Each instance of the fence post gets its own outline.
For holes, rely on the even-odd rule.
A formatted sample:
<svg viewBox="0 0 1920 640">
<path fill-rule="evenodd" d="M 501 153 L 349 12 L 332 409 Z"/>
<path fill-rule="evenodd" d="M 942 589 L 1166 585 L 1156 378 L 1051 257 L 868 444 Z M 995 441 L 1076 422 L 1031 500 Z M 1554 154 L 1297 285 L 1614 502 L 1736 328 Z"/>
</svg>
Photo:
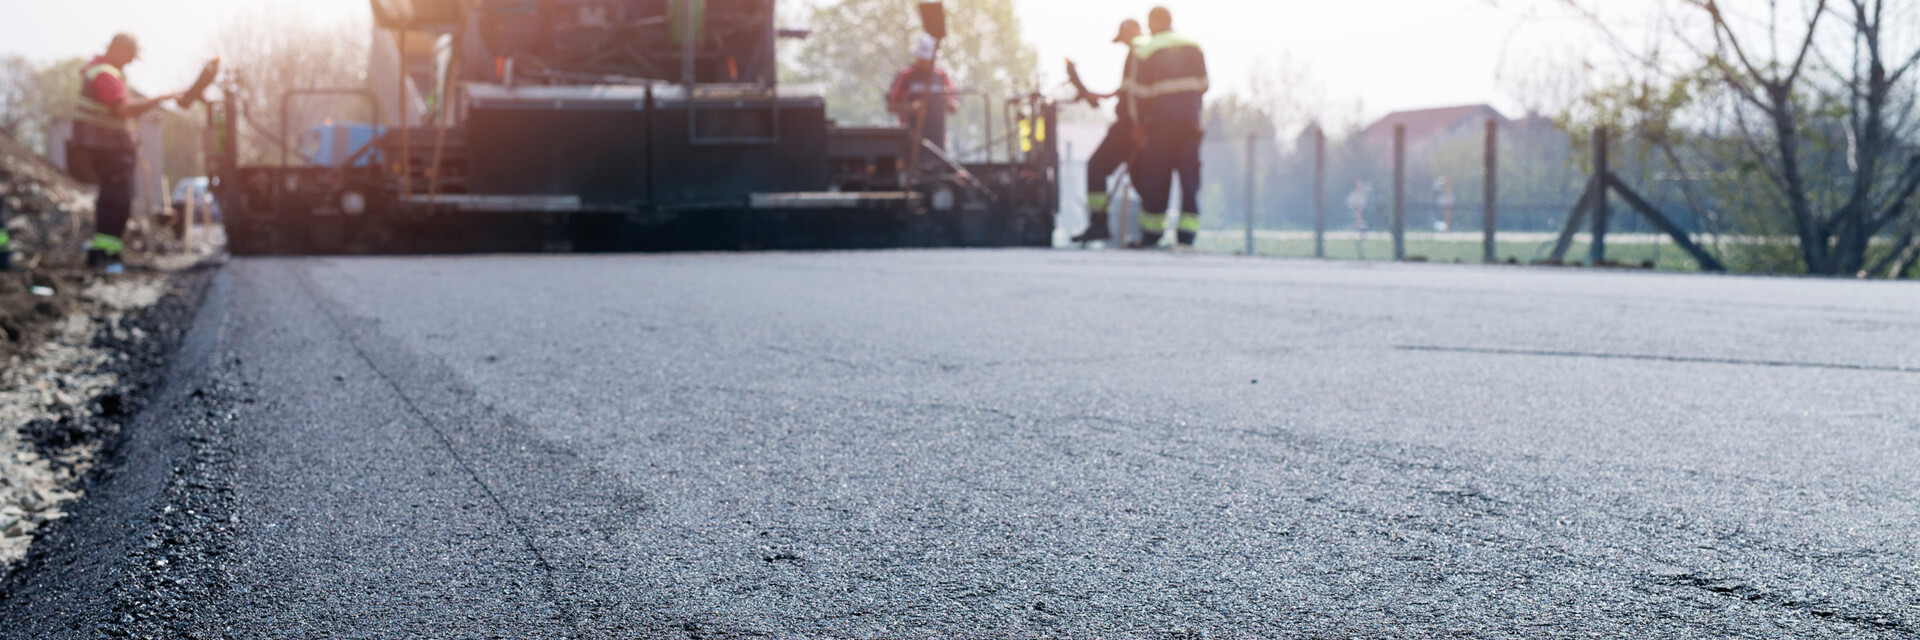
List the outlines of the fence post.
<svg viewBox="0 0 1920 640">
<path fill-rule="evenodd" d="M 1247 138 L 1247 163 L 1245 193 L 1246 208 L 1245 213 L 1245 245 L 1246 255 L 1250 257 L 1255 255 L 1254 219 L 1255 211 L 1255 185 L 1257 162 L 1256 150 L 1257 140 L 1257 134 L 1249 134 Z"/>
<path fill-rule="evenodd" d="M 1325 130 L 1316 124 L 1315 129 L 1314 182 L 1313 191 L 1314 239 L 1314 257 L 1325 258 L 1325 240 L 1326 220 L 1325 197 L 1326 178 L 1325 163 Z"/>
<path fill-rule="evenodd" d="M 1608 202 L 1610 169 L 1608 165 L 1608 131 L 1604 126 L 1595 129 L 1594 145 L 1595 179 L 1599 185 L 1593 203 L 1592 236 L 1590 244 L 1590 261 L 1593 266 L 1600 266 L 1606 260 L 1606 251 L 1605 236 L 1608 230 L 1609 220 L 1609 209 Z"/>
<path fill-rule="evenodd" d="M 1497 163 L 1498 123 L 1490 118 L 1486 123 L 1485 144 L 1485 156 L 1483 240 L 1483 262 L 1492 263 L 1497 262 L 1496 239 L 1497 217 Z"/>
<path fill-rule="evenodd" d="M 1393 198 L 1390 224 L 1392 237 L 1394 261 L 1404 261 L 1406 257 L 1405 244 L 1405 154 L 1406 132 L 1405 125 L 1396 125 L 1394 131 L 1393 150 Z"/>
</svg>

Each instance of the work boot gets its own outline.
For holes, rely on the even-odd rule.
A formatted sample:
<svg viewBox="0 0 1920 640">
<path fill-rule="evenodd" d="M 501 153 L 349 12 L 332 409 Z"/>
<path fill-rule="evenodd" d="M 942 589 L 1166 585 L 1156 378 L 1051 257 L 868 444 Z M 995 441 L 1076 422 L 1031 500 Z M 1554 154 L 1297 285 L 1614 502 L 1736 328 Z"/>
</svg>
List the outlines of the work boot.
<svg viewBox="0 0 1920 640">
<path fill-rule="evenodd" d="M 1144 234 L 1141 238 L 1135 242 L 1128 245 L 1126 248 L 1140 250 L 1153 250 L 1158 249 L 1162 236 L 1161 234 Z"/>
<path fill-rule="evenodd" d="M 1112 238 L 1109 226 L 1107 214 L 1103 212 L 1097 212 L 1090 215 L 1089 225 L 1085 231 L 1073 237 L 1072 242 L 1082 244 L 1097 241 L 1106 241 Z"/>
<path fill-rule="evenodd" d="M 119 257 L 97 249 L 90 249 L 87 253 L 87 265 L 89 269 L 98 270 L 108 275 L 118 275 L 124 273 L 125 268 Z"/>
</svg>

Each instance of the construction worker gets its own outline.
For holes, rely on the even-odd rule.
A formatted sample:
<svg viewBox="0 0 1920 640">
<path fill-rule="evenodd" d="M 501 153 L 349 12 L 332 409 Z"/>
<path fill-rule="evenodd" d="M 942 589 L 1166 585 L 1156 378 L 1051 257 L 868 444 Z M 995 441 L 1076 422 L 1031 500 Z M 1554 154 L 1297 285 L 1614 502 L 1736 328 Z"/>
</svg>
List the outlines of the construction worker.
<svg viewBox="0 0 1920 640">
<path fill-rule="evenodd" d="M 1121 166 L 1132 162 L 1137 150 L 1133 134 L 1135 123 L 1133 114 L 1134 102 L 1129 95 L 1136 64 L 1132 49 L 1136 41 L 1144 37 L 1139 21 L 1128 19 L 1122 23 L 1113 43 L 1128 45 L 1129 50 L 1124 67 L 1122 86 L 1113 94 L 1085 96 L 1097 105 L 1101 98 L 1120 97 L 1116 109 L 1116 121 L 1110 128 L 1101 144 L 1089 159 L 1087 169 L 1089 225 L 1085 231 L 1073 238 L 1073 242 L 1081 243 L 1111 239 L 1108 211 L 1111 199 L 1108 190 L 1108 180 Z"/>
<path fill-rule="evenodd" d="M 69 170 L 78 178 L 98 185 L 95 216 L 95 232 L 87 253 L 89 266 L 115 273 L 121 271 L 120 256 L 124 247 L 124 235 L 131 213 L 133 190 L 137 172 L 138 118 L 167 101 L 179 98 L 179 93 L 149 98 L 134 98 L 128 88 L 124 68 L 139 57 L 139 44 L 130 34 L 119 34 L 113 38 L 105 54 L 95 58 L 81 69 L 82 82 L 68 155 Z"/>
<path fill-rule="evenodd" d="M 916 127 L 916 120 L 923 111 L 926 121 L 922 130 L 924 139 L 941 149 L 946 149 L 946 127 L 947 115 L 958 112 L 959 104 L 956 86 L 949 74 L 935 65 L 937 42 L 931 35 L 920 34 L 911 50 L 914 62 L 897 74 L 887 96 L 887 110 L 898 117 L 902 125 L 910 129 Z"/>
<path fill-rule="evenodd" d="M 1135 101 L 1135 143 L 1140 145 L 1139 161 L 1132 171 L 1135 185 L 1142 197 L 1142 240 L 1139 247 L 1156 247 L 1166 230 L 1173 177 L 1178 174 L 1182 190 L 1177 223 L 1178 250 L 1191 250 L 1201 224 L 1197 200 L 1201 184 L 1201 146 L 1203 139 L 1203 98 L 1210 86 L 1204 55 L 1197 42 L 1175 32 L 1170 11 L 1158 6 L 1149 13 L 1148 27 L 1153 35 L 1140 41 L 1133 50 L 1137 59 L 1129 97 Z"/>
</svg>

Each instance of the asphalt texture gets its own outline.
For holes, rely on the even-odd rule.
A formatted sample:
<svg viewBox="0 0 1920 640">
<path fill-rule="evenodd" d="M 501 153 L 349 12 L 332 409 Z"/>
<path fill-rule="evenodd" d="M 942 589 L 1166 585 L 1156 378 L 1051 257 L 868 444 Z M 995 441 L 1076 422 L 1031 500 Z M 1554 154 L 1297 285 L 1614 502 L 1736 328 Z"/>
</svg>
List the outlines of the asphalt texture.
<svg viewBox="0 0 1920 640">
<path fill-rule="evenodd" d="M 136 424 L 172 444 L 108 479 L 64 536 L 0 598 L 10 637 L 1139 638 L 1431 638 L 1435 637 L 1920 638 L 1920 288 L 1910 284 L 1437 265 L 1391 265 L 1094 252 L 935 252 L 235 260 L 219 275 L 175 366 L 174 389 Z"/>
</svg>

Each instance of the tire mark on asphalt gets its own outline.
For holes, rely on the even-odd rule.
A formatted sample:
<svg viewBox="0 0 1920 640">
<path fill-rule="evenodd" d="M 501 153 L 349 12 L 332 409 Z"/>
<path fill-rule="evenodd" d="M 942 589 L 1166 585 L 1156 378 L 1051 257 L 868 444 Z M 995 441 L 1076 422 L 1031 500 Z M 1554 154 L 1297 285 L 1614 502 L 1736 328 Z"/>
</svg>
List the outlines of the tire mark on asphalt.
<svg viewBox="0 0 1920 640">
<path fill-rule="evenodd" d="M 477 471 L 462 452 L 456 447 L 444 428 L 420 407 L 401 385 L 377 364 L 339 317 L 335 303 L 319 293 L 314 287 L 308 271 L 303 269 L 293 269 L 293 276 L 302 289 L 322 312 L 327 321 L 353 350 L 356 356 L 396 394 L 409 411 L 424 423 L 471 481 L 475 483 L 503 516 L 505 521 L 518 537 L 546 578 L 548 600 L 560 614 L 562 623 L 578 632 L 579 628 L 579 617 L 572 607 L 557 596 L 560 592 L 556 569 L 537 545 L 529 531 L 507 506 L 499 494 Z"/>
<path fill-rule="evenodd" d="M 799 349 L 778 345 L 766 345 L 767 349 L 779 353 L 805 358 L 815 359 L 821 362 L 840 366 L 849 369 L 857 371 L 867 370 L 869 368 L 861 364 L 834 356 L 807 352 Z"/>
<path fill-rule="evenodd" d="M 1455 522 L 1442 518 L 1420 518 L 1418 523 L 1390 521 L 1392 510 L 1356 504 L 1343 497 L 1326 495 L 1306 498 L 1307 503 L 1328 505 L 1333 511 L 1358 519 L 1358 525 L 1388 538 L 1397 530 L 1409 527 L 1458 540 L 1475 540 L 1495 545 L 1506 553 L 1547 564 L 1613 577 L 1651 595 L 1653 587 L 1688 591 L 1709 599 L 1729 598 L 1757 606 L 1782 609 L 1868 631 L 1907 634 L 1915 629 L 1899 608 L 1845 597 L 1813 596 L 1760 586 L 1765 578 L 1747 578 L 1705 570 L 1684 569 L 1656 559 L 1652 571 L 1563 547 L 1564 532 L 1529 518 L 1526 502 L 1495 495 L 1535 496 L 1552 481 L 1542 478 L 1521 482 L 1491 478 L 1475 472 L 1488 466 L 1486 456 L 1426 446 L 1405 447 L 1392 444 L 1301 435 L 1283 430 L 1271 433 L 1245 428 L 1238 433 L 1284 442 L 1296 451 L 1321 457 L 1321 463 L 1341 467 L 1369 465 L 1401 472 L 1418 469 L 1431 475 L 1423 479 L 1384 477 L 1369 480 L 1343 479 L 1348 485 L 1382 490 L 1405 489 L 1404 501 L 1435 500 L 1463 517 Z M 1537 539 L 1475 527 L 1470 521 L 1482 518 L 1497 519 L 1541 535 Z M 1605 510 L 1590 515 L 1632 524 L 1673 528 L 1629 513 Z M 1798 545 L 1744 542 L 1746 548 L 1805 558 Z M 1437 463 L 1432 460 L 1463 457 L 1480 459 L 1472 463 Z M 1868 555 L 1865 550 L 1848 555 Z"/>
<path fill-rule="evenodd" d="M 1695 364 L 1713 364 L 1747 366 L 1899 373 L 1920 373 L 1920 367 L 1904 367 L 1900 366 L 1751 359 L 1678 356 L 1646 354 L 1627 354 L 1594 352 L 1431 346 L 1425 345 L 1396 345 L 1395 350 L 1417 352 L 1550 357 L 1645 361 Z"/>
<path fill-rule="evenodd" d="M 1749 583 L 1735 578 L 1717 578 L 1695 573 L 1687 573 L 1682 575 L 1660 576 L 1658 582 L 1671 586 L 1698 589 L 1713 595 L 1731 598 L 1760 605 L 1804 612 L 1820 618 L 1836 620 L 1860 627 L 1891 631 L 1910 631 L 1906 621 L 1890 613 L 1875 611 L 1861 613 L 1849 609 L 1846 603 L 1838 602 L 1821 597 L 1800 597 L 1790 594 L 1756 587 Z"/>
</svg>

